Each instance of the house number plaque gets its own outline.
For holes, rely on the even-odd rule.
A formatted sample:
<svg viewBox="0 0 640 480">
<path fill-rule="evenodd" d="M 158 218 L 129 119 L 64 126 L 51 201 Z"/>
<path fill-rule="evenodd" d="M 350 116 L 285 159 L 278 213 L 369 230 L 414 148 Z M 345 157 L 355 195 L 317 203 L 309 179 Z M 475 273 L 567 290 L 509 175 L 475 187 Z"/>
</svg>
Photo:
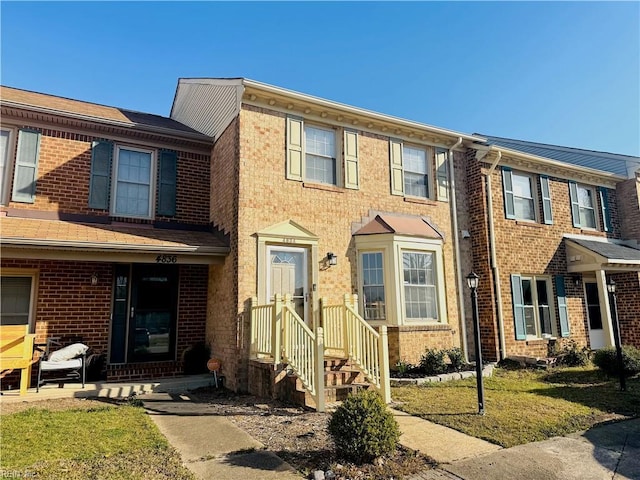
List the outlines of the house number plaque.
<svg viewBox="0 0 640 480">
<path fill-rule="evenodd" d="M 282 242 L 288 244 L 294 244 L 296 243 L 296 239 L 291 237 L 283 237 Z"/>
<path fill-rule="evenodd" d="M 156 258 L 156 263 L 167 264 L 173 264 L 177 263 L 177 255 L 158 255 Z"/>
</svg>

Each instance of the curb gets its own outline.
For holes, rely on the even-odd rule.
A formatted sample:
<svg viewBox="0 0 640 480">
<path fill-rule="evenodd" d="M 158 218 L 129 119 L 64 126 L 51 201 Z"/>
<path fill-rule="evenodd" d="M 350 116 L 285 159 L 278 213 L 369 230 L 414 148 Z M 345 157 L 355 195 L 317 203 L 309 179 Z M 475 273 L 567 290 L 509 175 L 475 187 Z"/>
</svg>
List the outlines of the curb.
<svg viewBox="0 0 640 480">
<path fill-rule="evenodd" d="M 419 378 L 390 378 L 390 385 L 393 387 L 412 385 L 421 385 L 431 383 L 447 382 L 469 378 L 476 378 L 476 372 L 475 371 L 468 371 L 442 374 L 435 376 L 431 376 Z M 482 376 L 486 378 L 492 377 L 495 366 L 494 364 L 486 364 L 483 369 Z"/>
</svg>

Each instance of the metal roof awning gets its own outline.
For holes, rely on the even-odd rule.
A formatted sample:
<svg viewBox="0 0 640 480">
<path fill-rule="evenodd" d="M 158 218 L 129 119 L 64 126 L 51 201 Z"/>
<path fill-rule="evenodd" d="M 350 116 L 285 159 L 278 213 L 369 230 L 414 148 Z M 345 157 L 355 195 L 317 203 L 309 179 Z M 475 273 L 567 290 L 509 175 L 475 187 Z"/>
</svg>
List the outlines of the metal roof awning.
<svg viewBox="0 0 640 480">
<path fill-rule="evenodd" d="M 565 238 L 567 255 L 567 271 L 571 273 L 587 272 L 603 270 L 606 271 L 635 271 L 640 272 L 640 249 L 624 244 L 607 240 L 592 240 L 573 238 Z"/>
<path fill-rule="evenodd" d="M 444 236 L 432 226 L 425 218 L 417 216 L 386 214 L 380 214 L 353 234 L 358 235 L 390 234 L 413 236 L 442 240 Z"/>
<path fill-rule="evenodd" d="M 154 228 L 150 226 L 68 222 L 69 221 L 6 217 L 0 217 L 0 244 L 2 248 L 2 256 L 6 258 L 22 258 L 119 262 L 207 264 L 222 263 L 229 250 L 227 243 L 212 232 Z"/>
</svg>

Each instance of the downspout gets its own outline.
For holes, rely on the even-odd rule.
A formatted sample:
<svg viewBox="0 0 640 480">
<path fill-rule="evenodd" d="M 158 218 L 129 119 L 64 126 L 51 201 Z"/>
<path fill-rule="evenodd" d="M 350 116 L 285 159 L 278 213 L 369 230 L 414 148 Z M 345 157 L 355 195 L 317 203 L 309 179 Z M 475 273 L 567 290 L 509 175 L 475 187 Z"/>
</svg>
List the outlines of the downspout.
<svg viewBox="0 0 640 480">
<path fill-rule="evenodd" d="M 493 201 L 492 203 L 492 185 L 491 176 L 502 157 L 502 153 L 498 149 L 496 159 L 486 173 L 486 184 L 487 198 L 489 238 L 491 267 L 493 272 L 494 286 L 496 297 L 498 322 L 499 342 L 499 356 L 500 360 L 505 359 L 505 354 L 504 350 L 505 340 L 503 322 L 503 314 L 501 288 L 495 243 L 494 230 Z"/>
<path fill-rule="evenodd" d="M 459 314 L 460 319 L 462 343 L 462 349 L 465 361 L 468 362 L 468 346 L 466 328 L 466 320 L 464 302 L 463 284 L 461 267 L 459 237 L 457 215 L 456 190 L 455 185 L 455 175 L 453 157 L 453 151 L 461 145 L 463 141 L 462 137 L 459 137 L 457 142 L 453 146 L 448 149 L 448 158 L 450 177 L 451 204 L 450 205 L 453 222 L 453 237 L 455 252 L 457 274 Z"/>
</svg>

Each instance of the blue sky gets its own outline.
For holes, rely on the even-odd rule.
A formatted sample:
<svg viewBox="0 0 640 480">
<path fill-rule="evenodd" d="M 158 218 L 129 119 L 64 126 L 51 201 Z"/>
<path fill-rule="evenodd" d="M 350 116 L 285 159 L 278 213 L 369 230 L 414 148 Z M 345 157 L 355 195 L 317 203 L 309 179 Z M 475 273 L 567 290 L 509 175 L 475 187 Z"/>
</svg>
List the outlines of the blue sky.
<svg viewBox="0 0 640 480">
<path fill-rule="evenodd" d="M 146 2 L 136 3 L 114 2 L 1 2 L 1 84 L 10 86 L 168 116 L 178 77 L 244 77 L 368 109 L 466 133 L 479 133 L 640 156 L 640 2 L 585 2 L 464 2 L 352 3 Z"/>
</svg>

